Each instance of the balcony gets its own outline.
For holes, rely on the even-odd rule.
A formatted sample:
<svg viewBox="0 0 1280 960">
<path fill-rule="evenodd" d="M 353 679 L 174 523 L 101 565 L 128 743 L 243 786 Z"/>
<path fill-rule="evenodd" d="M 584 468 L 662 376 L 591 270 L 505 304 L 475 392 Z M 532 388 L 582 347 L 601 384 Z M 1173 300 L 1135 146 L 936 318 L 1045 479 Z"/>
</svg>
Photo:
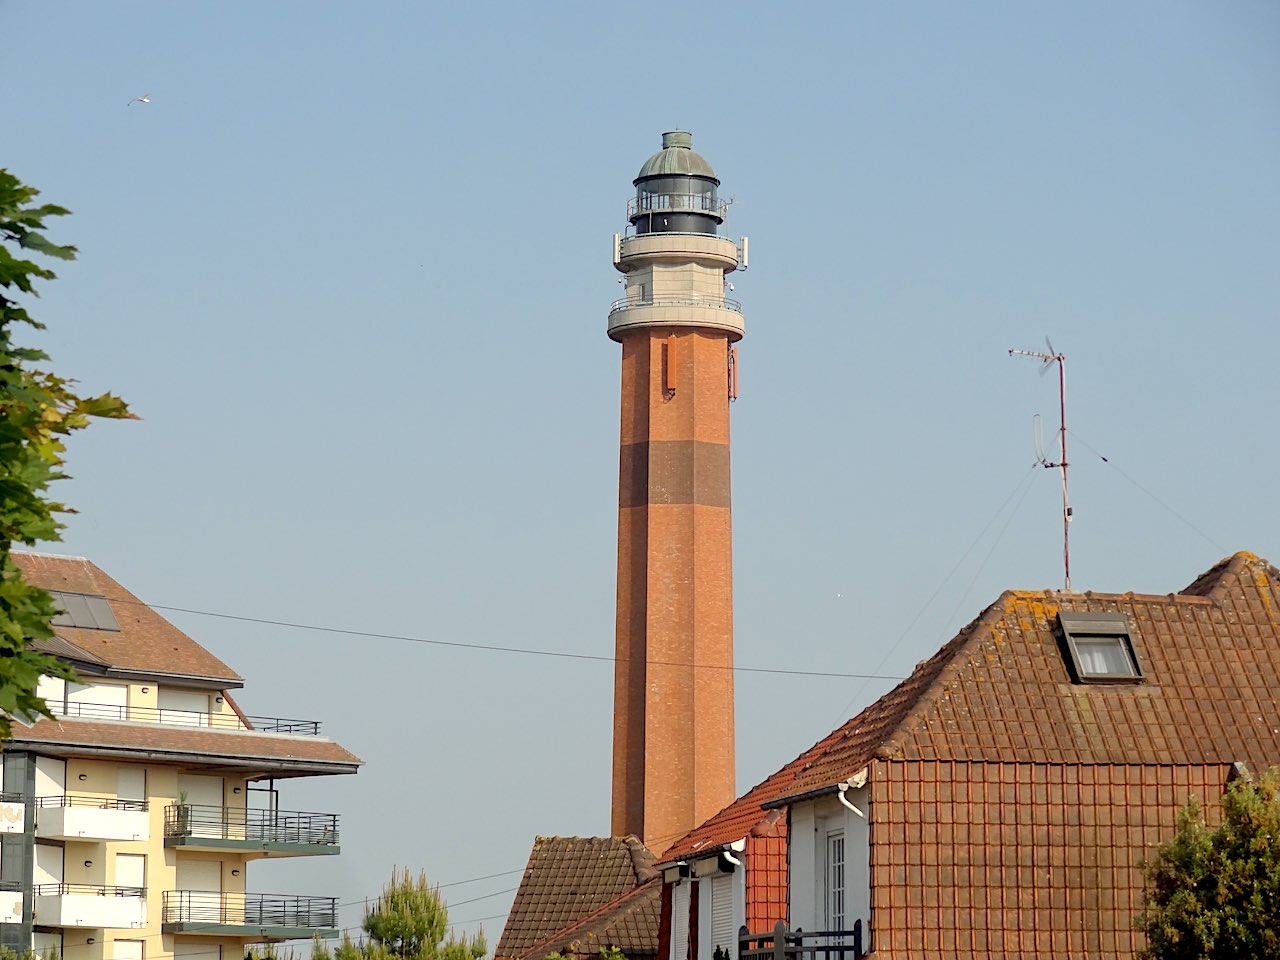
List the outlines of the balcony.
<svg viewBox="0 0 1280 960">
<path fill-rule="evenodd" d="M 854 922 L 852 930 L 807 932 L 789 930 L 783 922 L 778 922 L 770 934 L 749 934 L 744 931 L 739 938 L 738 960 L 859 960 L 866 955 L 861 920 Z"/>
<path fill-rule="evenodd" d="M 164 828 L 165 847 L 179 847 L 189 850 L 221 851 L 225 850 L 260 851 L 268 855 L 297 856 L 339 854 L 338 816 L 334 814 L 265 810 L 186 804 L 176 804 L 165 807 Z"/>
<path fill-rule="evenodd" d="M 234 731 L 243 731 L 310 736 L 319 736 L 321 724 L 317 721 L 247 716 L 230 713 L 214 713 L 175 709 L 78 702 L 51 705 L 59 719 L 76 719 L 139 722 Z"/>
<path fill-rule="evenodd" d="M 149 840 L 149 804 L 144 800 L 120 800 L 112 798 L 84 796 L 51 796 L 36 798 L 36 836 L 45 839 L 116 841 Z"/>
<path fill-rule="evenodd" d="M 139 887 L 106 886 L 86 884 L 46 883 L 34 886 L 34 922 L 42 926 L 130 929 L 145 927 L 145 907 L 144 890 Z"/>
<path fill-rule="evenodd" d="M 332 937 L 337 935 L 337 898 L 284 895 L 176 890 L 163 893 L 162 932 L 167 933 L 212 936 L 241 936 L 264 940 L 305 939 L 316 936 Z"/>
</svg>

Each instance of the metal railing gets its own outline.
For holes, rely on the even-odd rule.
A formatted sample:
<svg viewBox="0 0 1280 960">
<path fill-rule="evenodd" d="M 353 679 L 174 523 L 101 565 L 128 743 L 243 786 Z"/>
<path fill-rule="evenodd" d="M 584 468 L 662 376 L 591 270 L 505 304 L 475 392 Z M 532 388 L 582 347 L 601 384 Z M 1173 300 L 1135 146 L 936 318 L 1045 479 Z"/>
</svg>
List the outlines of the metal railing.
<svg viewBox="0 0 1280 960">
<path fill-rule="evenodd" d="M 59 718 L 70 718 L 96 720 L 135 721 L 180 726 L 318 736 L 320 731 L 320 723 L 316 721 L 248 716 L 243 718 L 233 713 L 215 713 L 177 709 L 76 702 L 52 704 L 51 708 Z"/>
<path fill-rule="evenodd" d="M 142 898 L 146 895 L 143 887 L 85 884 L 58 883 L 35 884 L 33 891 L 35 896 L 88 895 Z"/>
<path fill-rule="evenodd" d="M 145 812 L 150 808 L 147 800 L 136 800 L 101 797 L 60 795 L 61 796 L 47 796 L 36 798 L 35 805 L 40 808 L 76 807 L 130 811 Z"/>
<path fill-rule="evenodd" d="M 632 299 L 624 298 L 614 301 L 610 306 L 609 310 L 610 314 L 635 308 L 660 306 L 685 306 L 706 307 L 723 309 L 742 314 L 742 306 L 740 302 L 725 298 L 654 297 L 643 299 Z"/>
<path fill-rule="evenodd" d="M 338 845 L 338 814 L 222 807 L 213 805 L 175 804 L 164 807 L 164 836 L 169 837 L 207 837 L 228 840 L 240 840 L 258 843 L 289 843 Z"/>
<path fill-rule="evenodd" d="M 627 211 L 628 218 L 648 213 L 685 212 L 711 213 L 723 220 L 727 217 L 727 202 L 706 194 L 699 193 L 687 194 L 669 194 L 655 193 L 628 200 Z"/>
<path fill-rule="evenodd" d="M 336 927 L 337 913 L 336 898 L 289 895 L 176 890 L 163 893 L 163 923 L 197 923 L 228 926 L 279 927 L 317 929 Z"/>
<path fill-rule="evenodd" d="M 750 934 L 745 926 L 740 929 L 738 960 L 856 960 L 865 956 L 862 923 L 859 919 L 853 925 L 853 929 L 846 931 L 823 931 L 809 932 L 789 930 L 784 922 L 779 921 L 769 934 Z"/>
</svg>

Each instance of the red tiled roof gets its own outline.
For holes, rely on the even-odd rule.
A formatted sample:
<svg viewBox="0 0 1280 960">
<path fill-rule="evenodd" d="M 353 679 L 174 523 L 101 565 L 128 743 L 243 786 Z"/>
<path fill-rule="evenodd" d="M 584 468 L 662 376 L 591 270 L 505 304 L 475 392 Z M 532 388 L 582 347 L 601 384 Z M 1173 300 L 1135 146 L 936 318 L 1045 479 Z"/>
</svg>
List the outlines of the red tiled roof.
<svg viewBox="0 0 1280 960">
<path fill-rule="evenodd" d="M 194 755 L 208 758 L 211 763 L 236 759 L 249 768 L 259 761 L 270 767 L 282 765 L 300 773 L 311 767 L 323 773 L 353 772 L 363 761 L 336 743 L 321 737 L 283 736 L 253 731 L 237 732 L 153 723 L 124 723 L 41 719 L 29 726 L 14 720 L 12 739 L 6 743 L 6 748 L 39 745 L 47 747 L 56 746 L 73 755 L 77 750 Z"/>
<path fill-rule="evenodd" d="M 239 686 L 242 678 L 224 663 L 154 611 L 87 559 L 32 553 L 13 552 L 12 557 L 28 582 L 47 590 L 106 596 L 121 631 L 93 630 L 61 626 L 54 628 L 59 638 L 91 655 L 92 662 L 100 661 L 119 669 L 161 675 L 189 676 L 225 682 L 228 686 Z"/>
<path fill-rule="evenodd" d="M 1193 796 L 1211 818 L 1230 768 L 1217 765 L 1179 767 L 1159 765 L 1012 763 L 945 761 L 876 761 L 871 779 L 872 808 L 892 812 L 871 831 L 873 956 L 877 960 L 905 960 L 943 956 L 960 960 L 1075 960 L 1134 956 L 1143 941 L 1133 926 L 1144 888 L 1140 863 L 1174 832 L 1178 810 Z"/>
<path fill-rule="evenodd" d="M 509 960 L 529 955 L 531 949 L 579 925 L 605 907 L 620 906 L 613 902 L 657 877 L 652 854 L 634 837 L 616 838 L 536 837 L 529 860 L 495 953 L 496 960 Z M 602 918 L 605 928 L 619 932 L 633 928 L 649 908 L 636 902 L 622 913 Z M 656 921 L 643 936 L 656 941 Z M 648 942 L 641 937 L 632 949 Z M 578 937 L 593 931 L 583 928 Z M 625 945 L 616 944 L 629 954 Z"/>
<path fill-rule="evenodd" d="M 657 956 L 662 886 L 661 876 L 656 876 L 523 952 L 521 956 L 527 960 L 540 960 L 553 952 L 578 960 L 597 960 L 600 950 L 612 947 L 618 948 L 628 960 L 651 960 Z"/>
<path fill-rule="evenodd" d="M 1280 692 L 1274 683 L 1280 672 L 1280 572 L 1253 554 L 1239 553 L 1218 563 L 1180 594 L 1153 595 L 1009 591 L 883 697 L 673 845 L 663 857 L 668 861 L 741 839 L 764 817 L 762 806 L 835 786 L 875 760 L 935 759 L 1104 764 L 1218 764 L 1241 760 L 1260 770 L 1280 761 Z M 1146 679 L 1142 684 L 1072 684 L 1055 632 L 1059 610 L 1121 613 L 1126 615 Z"/>
</svg>

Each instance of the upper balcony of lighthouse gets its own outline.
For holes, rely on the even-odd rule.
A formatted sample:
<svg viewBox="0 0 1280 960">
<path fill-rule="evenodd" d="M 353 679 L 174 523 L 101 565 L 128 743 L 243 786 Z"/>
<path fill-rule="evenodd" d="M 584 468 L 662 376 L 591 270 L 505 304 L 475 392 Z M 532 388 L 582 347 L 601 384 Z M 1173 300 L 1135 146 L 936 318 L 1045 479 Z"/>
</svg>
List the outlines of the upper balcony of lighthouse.
<svg viewBox="0 0 1280 960">
<path fill-rule="evenodd" d="M 718 197 L 720 182 L 710 164 L 692 149 L 690 132 L 670 131 L 662 134 L 662 149 L 647 160 L 633 182 L 636 192 L 628 204 L 629 231 L 615 237 L 614 266 L 625 275 L 625 295 L 610 306 L 609 335 L 617 340 L 625 331 L 639 327 L 688 326 L 726 331 L 736 341 L 744 332 L 740 305 L 725 297 L 725 275 L 746 266 L 746 240 L 736 241 L 718 235 L 729 206 Z"/>
</svg>

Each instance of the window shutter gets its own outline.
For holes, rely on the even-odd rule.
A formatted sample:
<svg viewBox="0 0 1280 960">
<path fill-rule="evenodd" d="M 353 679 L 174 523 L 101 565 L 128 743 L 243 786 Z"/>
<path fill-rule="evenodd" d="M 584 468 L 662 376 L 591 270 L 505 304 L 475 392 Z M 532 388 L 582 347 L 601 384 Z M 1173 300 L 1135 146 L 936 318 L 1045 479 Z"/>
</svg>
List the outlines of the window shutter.
<svg viewBox="0 0 1280 960">
<path fill-rule="evenodd" d="M 737 955 L 733 903 L 733 875 L 722 875 L 712 879 L 710 885 L 711 909 L 711 927 L 712 951 L 719 947 L 726 951 L 731 958 Z"/>
<path fill-rule="evenodd" d="M 671 960 L 686 960 L 688 952 L 689 934 L 689 887 L 687 882 L 679 882 L 674 886 L 673 897 L 672 922 L 673 928 Z"/>
</svg>

